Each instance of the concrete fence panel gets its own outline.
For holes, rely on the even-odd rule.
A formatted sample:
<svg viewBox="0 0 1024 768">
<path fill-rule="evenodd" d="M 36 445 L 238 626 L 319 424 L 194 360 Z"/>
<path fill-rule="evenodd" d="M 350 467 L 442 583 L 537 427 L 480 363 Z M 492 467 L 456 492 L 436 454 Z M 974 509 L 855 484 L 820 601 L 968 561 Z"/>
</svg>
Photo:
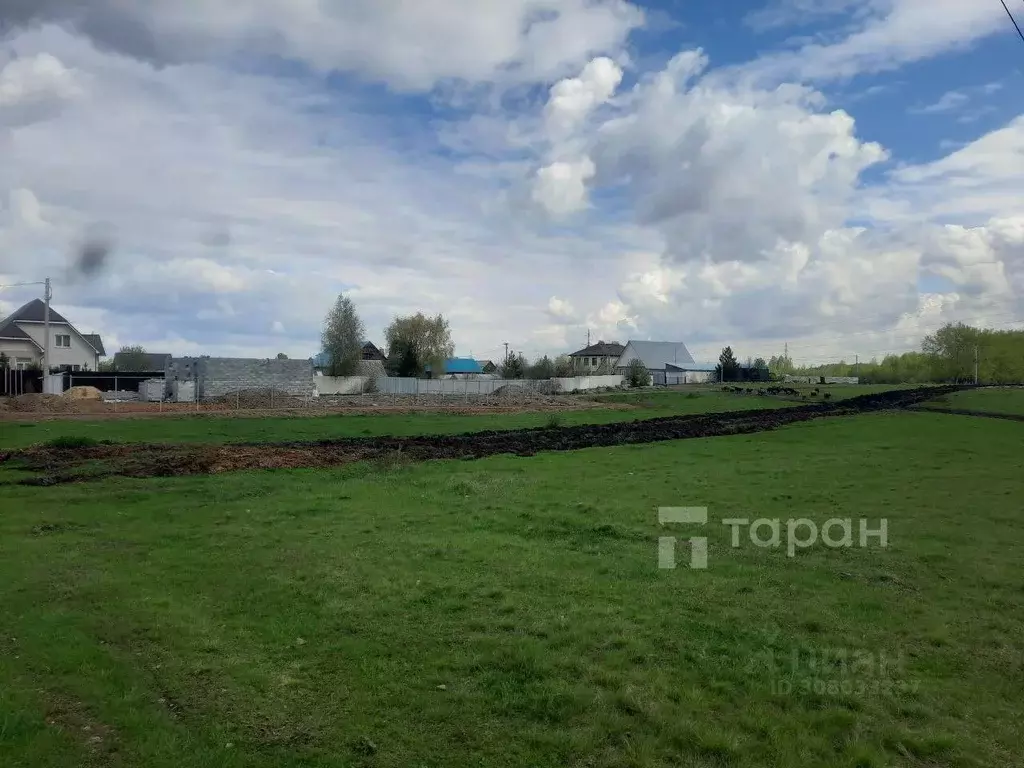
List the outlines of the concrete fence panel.
<svg viewBox="0 0 1024 768">
<path fill-rule="evenodd" d="M 583 391 L 609 387 L 617 387 L 623 384 L 625 377 L 620 375 L 598 375 L 596 376 L 586 376 L 559 378 L 554 378 L 550 380 L 556 383 L 563 392 Z"/>
</svg>

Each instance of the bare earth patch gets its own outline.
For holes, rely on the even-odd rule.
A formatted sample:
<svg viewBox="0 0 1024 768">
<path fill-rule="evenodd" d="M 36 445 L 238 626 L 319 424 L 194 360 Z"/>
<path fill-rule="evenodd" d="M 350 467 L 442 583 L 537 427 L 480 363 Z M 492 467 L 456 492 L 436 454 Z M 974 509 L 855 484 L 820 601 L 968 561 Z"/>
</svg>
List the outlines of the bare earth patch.
<svg viewBox="0 0 1024 768">
<path fill-rule="evenodd" d="M 629 405 L 597 402 L 579 397 L 529 394 L 525 396 L 450 396 L 378 395 L 327 397 L 306 400 L 301 398 L 284 396 L 274 401 L 225 397 L 213 402 L 192 403 L 110 402 L 73 398 L 57 395 L 28 394 L 10 398 L 0 398 L 0 421 L 35 422 L 56 419 L 104 419 L 179 417 L 183 415 L 250 418 L 270 415 L 300 417 L 340 414 L 364 415 L 381 414 L 409 414 L 437 412 L 452 415 L 469 415 L 586 410 L 598 408 L 629 410 Z"/>
<path fill-rule="evenodd" d="M 412 437 L 356 437 L 303 442 L 217 445 L 111 444 L 66 447 L 42 445 L 0 455 L 0 461 L 40 474 L 20 482 L 41 485 L 80 481 L 106 476 L 152 477 L 216 473 L 241 470 L 339 466 L 361 460 L 378 459 L 413 461 L 436 459 L 471 459 L 500 454 L 532 455 L 542 451 L 559 451 L 757 432 L 819 418 L 847 416 L 912 406 L 958 388 L 927 387 L 860 396 L 835 403 L 819 403 L 791 408 L 736 411 L 610 423 Z"/>
</svg>

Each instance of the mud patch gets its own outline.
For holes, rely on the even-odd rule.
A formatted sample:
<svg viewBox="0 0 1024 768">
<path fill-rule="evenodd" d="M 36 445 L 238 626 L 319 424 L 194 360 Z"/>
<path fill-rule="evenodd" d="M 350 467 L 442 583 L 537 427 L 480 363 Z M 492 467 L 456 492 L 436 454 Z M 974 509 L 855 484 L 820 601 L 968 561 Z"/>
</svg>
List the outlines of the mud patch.
<svg viewBox="0 0 1024 768">
<path fill-rule="evenodd" d="M 99 445 L 73 449 L 37 446 L 8 454 L 5 460 L 17 467 L 41 474 L 19 482 L 38 485 L 88 480 L 113 475 L 142 478 L 202 474 L 258 469 L 334 467 L 358 461 L 403 462 L 437 459 L 472 459 L 501 454 L 528 456 L 544 451 L 562 451 L 760 432 L 819 418 L 849 416 L 878 411 L 906 408 L 966 387 L 931 387 L 864 395 L 837 402 L 824 402 L 789 408 L 739 411 L 658 418 L 616 423 L 408 437 L 362 437 L 300 442 L 218 445 L 159 445 L 131 444 Z"/>
<path fill-rule="evenodd" d="M 90 755 L 86 765 L 108 766 L 121 764 L 119 754 L 120 748 L 118 735 L 114 729 L 95 718 L 81 701 L 65 694 L 51 693 L 46 698 L 46 721 L 49 726 L 56 728 L 81 746 Z"/>
</svg>

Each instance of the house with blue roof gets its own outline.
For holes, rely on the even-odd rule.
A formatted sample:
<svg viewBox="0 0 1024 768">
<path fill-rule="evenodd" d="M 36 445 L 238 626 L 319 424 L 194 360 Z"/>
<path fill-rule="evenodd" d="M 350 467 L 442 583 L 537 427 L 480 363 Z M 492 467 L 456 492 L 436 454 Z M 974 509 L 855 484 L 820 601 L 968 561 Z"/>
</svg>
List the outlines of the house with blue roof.
<svg viewBox="0 0 1024 768">
<path fill-rule="evenodd" d="M 481 362 L 471 358 L 454 357 L 444 361 L 442 376 L 446 378 L 466 378 L 479 376 L 484 373 L 484 367 Z M 429 377 L 435 377 L 429 364 L 426 368 L 426 372 Z"/>
</svg>

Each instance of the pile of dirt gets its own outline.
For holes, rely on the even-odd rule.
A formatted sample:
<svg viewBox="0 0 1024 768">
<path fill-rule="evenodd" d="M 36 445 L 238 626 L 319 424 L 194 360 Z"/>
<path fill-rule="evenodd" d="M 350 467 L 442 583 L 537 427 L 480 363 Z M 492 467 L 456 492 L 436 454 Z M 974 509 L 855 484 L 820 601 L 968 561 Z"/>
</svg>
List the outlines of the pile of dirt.
<svg viewBox="0 0 1024 768">
<path fill-rule="evenodd" d="M 510 383 L 495 389 L 490 398 L 513 399 L 519 402 L 534 402 L 538 403 L 549 402 L 554 399 L 558 392 L 558 386 L 550 382 L 525 382 L 521 384 Z"/>
<path fill-rule="evenodd" d="M 65 399 L 62 395 L 42 394 L 25 394 L 6 399 L 7 410 L 14 412 L 33 413 L 76 413 L 76 402 L 72 399 Z"/>
<path fill-rule="evenodd" d="M 560 451 L 768 431 L 778 427 L 819 418 L 838 417 L 909 407 L 964 387 L 931 387 L 858 396 L 838 403 L 824 402 L 794 407 L 666 417 L 637 421 L 443 435 L 351 438 L 269 444 L 213 445 L 100 445 L 65 448 L 42 445 L 0 456 L 0 461 L 14 460 L 26 469 L 49 474 L 21 482 L 48 485 L 112 475 L 146 477 L 209 473 L 249 469 L 337 466 L 360 460 L 388 460 L 398 456 L 404 461 L 485 457 L 498 454 L 531 455 L 541 451 Z"/>
<path fill-rule="evenodd" d="M 74 386 L 65 391 L 63 396 L 70 399 L 83 400 L 101 400 L 103 396 L 100 390 L 94 387 L 88 386 Z"/>
</svg>

